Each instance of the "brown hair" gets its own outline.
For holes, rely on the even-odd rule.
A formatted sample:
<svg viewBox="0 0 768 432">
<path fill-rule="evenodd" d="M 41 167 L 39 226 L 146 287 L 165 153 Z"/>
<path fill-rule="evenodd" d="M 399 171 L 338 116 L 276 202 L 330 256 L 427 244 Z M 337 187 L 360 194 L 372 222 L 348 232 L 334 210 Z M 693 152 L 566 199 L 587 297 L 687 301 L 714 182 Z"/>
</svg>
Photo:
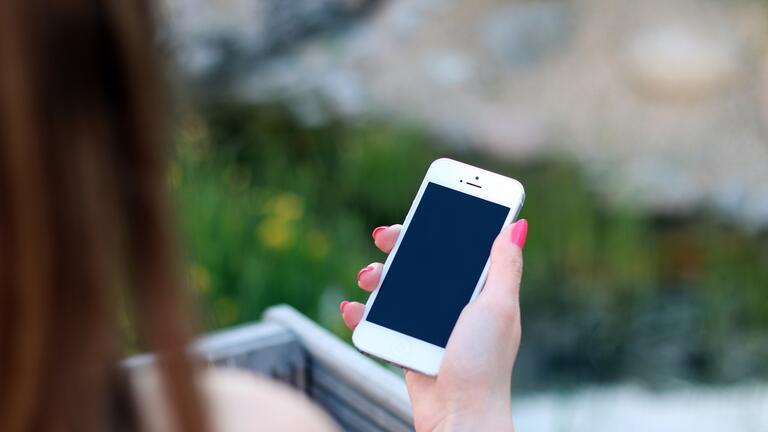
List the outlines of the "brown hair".
<svg viewBox="0 0 768 432">
<path fill-rule="evenodd" d="M 29 431 L 102 431 L 113 427 L 114 417 L 111 404 L 120 384 L 117 362 L 124 354 L 117 309 L 127 310 L 143 347 L 160 352 L 160 368 L 177 429 L 197 432 L 206 428 L 192 377 L 194 371 L 183 350 L 190 330 L 183 309 L 165 180 L 166 105 L 153 44 L 152 11 L 144 0 L 1 0 L 0 5 L 0 429 L 4 432 Z"/>
</svg>

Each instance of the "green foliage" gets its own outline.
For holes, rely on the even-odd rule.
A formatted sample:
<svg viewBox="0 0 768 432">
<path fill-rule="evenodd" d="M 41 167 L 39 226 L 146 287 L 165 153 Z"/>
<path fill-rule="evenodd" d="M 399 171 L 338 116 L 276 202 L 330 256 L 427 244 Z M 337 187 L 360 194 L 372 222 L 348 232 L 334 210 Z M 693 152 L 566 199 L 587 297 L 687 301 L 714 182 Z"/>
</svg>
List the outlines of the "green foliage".
<svg viewBox="0 0 768 432">
<path fill-rule="evenodd" d="M 730 380 L 767 374 L 768 346 L 761 336 L 768 327 L 768 242 L 765 235 L 744 233 L 708 215 L 675 220 L 644 214 L 631 207 L 606 207 L 583 181 L 580 173 L 570 164 L 555 160 L 520 166 L 471 152 L 450 150 L 434 145 L 420 129 L 372 122 L 304 127 L 279 107 L 215 106 L 184 122 L 170 179 L 176 193 L 188 255 L 190 284 L 205 301 L 207 326 L 216 328 L 257 319 L 267 306 L 287 302 L 340 335 L 346 335 L 337 310 L 341 299 L 364 300 L 365 294 L 356 287 L 355 272 L 367 263 L 385 259 L 373 246 L 369 233 L 374 226 L 401 222 L 429 163 L 442 155 L 477 164 L 522 180 L 528 194 L 522 216 L 531 220 L 522 298 L 525 335 L 516 381 L 537 387 L 554 381 L 609 380 L 634 376 L 655 383 L 671 378 Z"/>
</svg>

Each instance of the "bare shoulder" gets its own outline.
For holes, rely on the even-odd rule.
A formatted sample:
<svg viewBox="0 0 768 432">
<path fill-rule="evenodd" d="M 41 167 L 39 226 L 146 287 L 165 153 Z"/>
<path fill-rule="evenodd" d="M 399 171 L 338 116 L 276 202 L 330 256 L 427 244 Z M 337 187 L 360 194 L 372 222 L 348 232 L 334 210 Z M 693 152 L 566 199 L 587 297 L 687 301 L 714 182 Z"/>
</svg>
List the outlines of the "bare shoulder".
<svg viewBox="0 0 768 432">
<path fill-rule="evenodd" d="M 208 406 L 211 423 L 215 432 L 288 431 L 314 431 L 321 432 L 338 430 L 330 418 L 306 397 L 286 386 L 248 372 L 231 369 L 211 369 L 201 374 L 199 387 Z M 155 431 L 168 430 L 166 401 L 162 400 L 159 382 L 156 372 L 150 369 L 134 375 L 133 380 L 139 409 L 147 430 Z"/>
<path fill-rule="evenodd" d="M 336 429 L 330 419 L 306 397 L 284 385 L 249 373 L 230 369 L 222 370 L 213 369 L 204 374 L 202 388 L 209 401 L 213 423 L 223 432 L 242 432 L 258 430 L 294 431 L 331 431 Z"/>
</svg>

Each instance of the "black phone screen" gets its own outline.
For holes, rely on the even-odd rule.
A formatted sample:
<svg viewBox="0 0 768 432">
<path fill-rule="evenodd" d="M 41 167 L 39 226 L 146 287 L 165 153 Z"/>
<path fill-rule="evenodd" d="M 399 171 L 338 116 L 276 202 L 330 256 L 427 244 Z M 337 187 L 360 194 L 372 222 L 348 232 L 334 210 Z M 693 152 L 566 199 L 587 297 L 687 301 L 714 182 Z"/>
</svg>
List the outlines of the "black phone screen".
<svg viewBox="0 0 768 432">
<path fill-rule="evenodd" d="M 425 191 L 367 317 L 368 321 L 441 347 L 445 346 L 462 309 L 469 301 L 485 266 L 493 243 L 509 212 L 510 208 L 433 183 L 428 183 Z"/>
</svg>

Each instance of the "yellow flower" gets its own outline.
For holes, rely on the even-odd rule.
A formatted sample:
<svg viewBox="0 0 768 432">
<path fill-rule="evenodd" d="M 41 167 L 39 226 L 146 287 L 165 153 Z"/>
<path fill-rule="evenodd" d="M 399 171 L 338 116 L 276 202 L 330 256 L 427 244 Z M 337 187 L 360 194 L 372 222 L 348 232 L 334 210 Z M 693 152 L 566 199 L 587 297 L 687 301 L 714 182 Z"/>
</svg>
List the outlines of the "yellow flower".
<svg viewBox="0 0 768 432">
<path fill-rule="evenodd" d="M 293 193 L 285 192 L 274 197 L 268 201 L 265 207 L 267 212 L 276 218 L 287 221 L 295 221 L 299 219 L 303 216 L 304 206 L 301 197 Z"/>
<path fill-rule="evenodd" d="M 285 250 L 293 244 L 293 229 L 286 221 L 273 218 L 266 218 L 258 227 L 256 233 L 257 236 L 264 245 L 271 249 L 279 251 Z"/>
<path fill-rule="evenodd" d="M 273 197 L 265 203 L 265 209 L 266 217 L 256 229 L 256 236 L 265 246 L 273 250 L 282 251 L 292 246 L 294 242 L 295 232 L 295 223 L 302 218 L 304 211 L 304 205 L 301 197 L 293 193 L 287 192 L 283 192 Z"/>
<path fill-rule="evenodd" d="M 204 267 L 198 264 L 195 264 L 190 267 L 189 274 L 190 283 L 193 289 L 199 293 L 206 294 L 210 292 L 210 274 L 208 270 Z"/>
</svg>

